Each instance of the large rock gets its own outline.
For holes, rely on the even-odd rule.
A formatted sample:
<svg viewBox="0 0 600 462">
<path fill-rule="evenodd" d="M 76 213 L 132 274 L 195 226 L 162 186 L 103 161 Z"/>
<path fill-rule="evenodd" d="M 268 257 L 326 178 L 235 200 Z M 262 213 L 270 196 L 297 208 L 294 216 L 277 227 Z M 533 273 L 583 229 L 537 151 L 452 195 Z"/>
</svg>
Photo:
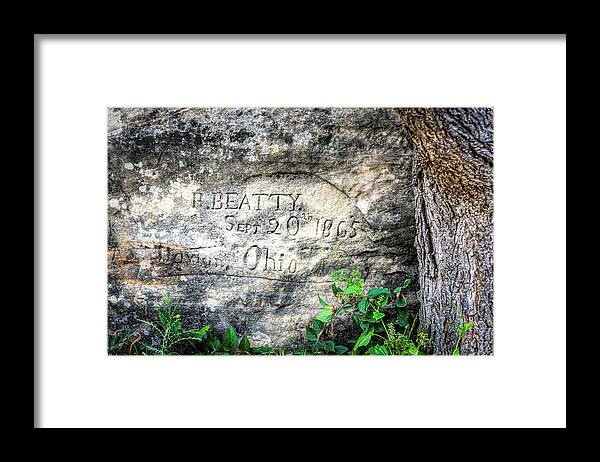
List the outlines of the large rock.
<svg viewBox="0 0 600 462">
<path fill-rule="evenodd" d="M 126 326 L 135 329 L 168 290 L 181 302 L 182 320 L 191 327 L 211 323 L 218 332 L 231 323 L 240 333 L 247 333 L 254 345 L 297 346 L 304 342 L 304 324 L 321 309 L 316 294 L 330 295 L 330 271 L 343 267 L 360 269 L 367 277 L 367 286 L 396 287 L 406 276 L 417 280 L 412 175 L 413 155 L 392 110 L 379 108 L 319 109 L 306 108 L 172 109 L 112 109 L 108 110 L 108 284 L 109 326 L 113 329 Z"/>
</svg>

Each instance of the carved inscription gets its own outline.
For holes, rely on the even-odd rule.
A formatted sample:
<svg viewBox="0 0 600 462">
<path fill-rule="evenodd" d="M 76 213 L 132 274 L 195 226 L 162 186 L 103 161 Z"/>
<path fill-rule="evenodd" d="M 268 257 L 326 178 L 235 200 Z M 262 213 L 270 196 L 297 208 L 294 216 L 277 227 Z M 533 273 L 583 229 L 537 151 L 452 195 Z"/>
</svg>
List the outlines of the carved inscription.
<svg viewBox="0 0 600 462">
<path fill-rule="evenodd" d="M 202 268 L 207 269 L 211 268 L 218 269 L 228 269 L 228 266 L 222 257 L 207 255 L 191 250 L 175 250 L 168 248 L 160 248 L 152 254 L 151 261 L 157 265 L 178 265 L 183 268 L 183 267 L 191 269 L 196 268 Z"/>
<path fill-rule="evenodd" d="M 244 234 L 263 234 L 284 235 L 288 237 L 294 237 L 298 235 L 302 227 L 310 226 L 310 230 L 315 237 L 322 238 L 328 238 L 349 239 L 357 236 L 361 222 L 352 216 L 347 220 L 341 220 L 326 218 L 305 218 L 294 215 L 279 218 L 275 217 L 268 217 L 263 219 L 243 220 L 238 220 L 235 215 L 226 215 L 224 219 L 225 225 L 225 231 Z"/>
<path fill-rule="evenodd" d="M 297 202 L 301 194 L 267 193 L 254 193 L 250 194 L 233 192 L 212 192 L 209 199 L 208 204 L 204 204 L 208 210 L 254 210 L 258 211 L 266 209 L 294 211 L 302 211 L 301 207 L 296 208 Z M 202 192 L 195 192 L 193 200 L 193 206 L 197 207 L 202 197 Z"/>
<path fill-rule="evenodd" d="M 300 269 L 302 261 L 294 253 L 290 243 L 307 240 L 314 244 L 322 239 L 328 242 L 351 240 L 357 237 L 361 231 L 362 220 L 352 213 L 342 214 L 327 213 L 327 205 L 320 202 L 327 196 L 295 191 L 265 190 L 248 188 L 237 190 L 229 189 L 206 191 L 199 190 L 194 192 L 191 203 L 192 208 L 196 209 L 199 216 L 204 218 L 207 213 L 225 235 L 237 241 L 246 243 L 239 255 L 237 263 L 244 269 L 253 272 L 285 273 L 294 274 Z"/>
<path fill-rule="evenodd" d="M 262 248 L 256 245 L 253 245 L 247 249 L 244 255 L 243 260 L 246 267 L 251 270 L 261 269 L 264 271 L 270 271 L 296 273 L 297 261 L 291 258 L 286 258 L 285 253 L 277 253 L 267 247 Z"/>
<path fill-rule="evenodd" d="M 223 252 L 213 253 L 199 249 L 188 249 L 172 248 L 161 244 L 156 247 L 147 243 L 127 241 L 120 246 L 109 251 L 109 264 L 115 270 L 122 270 L 124 275 L 129 273 L 131 277 L 140 278 L 149 278 L 173 275 L 214 273 L 228 272 L 230 256 Z"/>
<path fill-rule="evenodd" d="M 240 276 L 251 275 L 270 277 L 292 276 L 299 281 L 312 272 L 321 259 L 330 257 L 332 251 L 339 252 L 344 243 L 351 244 L 363 238 L 362 215 L 349 198 L 327 183 L 314 178 L 277 178 L 265 177 L 243 185 L 194 190 L 188 208 L 182 215 L 162 218 L 186 225 L 175 231 L 175 242 L 161 240 L 158 235 L 155 244 L 147 241 L 140 248 L 137 244 L 124 255 L 115 253 L 111 259 L 114 267 L 134 272 L 136 277 L 156 277 L 177 275 L 212 274 Z M 174 203 L 176 198 L 164 197 L 162 204 Z"/>
</svg>

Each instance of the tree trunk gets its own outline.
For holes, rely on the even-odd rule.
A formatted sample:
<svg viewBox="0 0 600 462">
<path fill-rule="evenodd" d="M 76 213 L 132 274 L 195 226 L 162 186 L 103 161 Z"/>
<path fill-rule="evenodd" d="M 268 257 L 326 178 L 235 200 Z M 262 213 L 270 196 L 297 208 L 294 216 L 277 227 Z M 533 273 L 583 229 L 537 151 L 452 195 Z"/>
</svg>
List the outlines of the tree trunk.
<svg viewBox="0 0 600 462">
<path fill-rule="evenodd" d="M 408 108 L 398 110 L 417 153 L 415 167 L 415 188 L 417 236 L 415 241 L 420 269 L 420 328 L 431 336 L 433 354 L 451 354 L 456 344 L 458 326 L 470 322 L 474 323 L 460 344 L 460 354 L 488 355 L 493 353 L 493 110 L 486 108 Z"/>
</svg>

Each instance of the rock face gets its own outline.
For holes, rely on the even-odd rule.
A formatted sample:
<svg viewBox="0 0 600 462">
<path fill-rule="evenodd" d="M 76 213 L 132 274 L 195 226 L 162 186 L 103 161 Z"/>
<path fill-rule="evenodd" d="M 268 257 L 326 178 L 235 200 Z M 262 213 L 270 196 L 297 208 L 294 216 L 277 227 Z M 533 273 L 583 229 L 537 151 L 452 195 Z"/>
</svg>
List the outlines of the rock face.
<svg viewBox="0 0 600 462">
<path fill-rule="evenodd" d="M 231 323 L 238 332 L 247 334 L 253 345 L 298 346 L 304 343 L 304 324 L 320 310 L 317 294 L 330 298 L 331 271 L 342 267 L 362 270 L 368 286 L 396 287 L 406 277 L 417 280 L 412 172 L 414 155 L 392 110 L 383 108 L 205 108 L 201 109 L 113 108 L 108 110 L 108 319 L 110 328 L 141 328 L 136 318 L 146 318 L 167 291 L 181 301 L 182 322 L 190 327 L 211 323 L 218 333 Z M 416 304 L 414 283 L 408 300 Z"/>
</svg>

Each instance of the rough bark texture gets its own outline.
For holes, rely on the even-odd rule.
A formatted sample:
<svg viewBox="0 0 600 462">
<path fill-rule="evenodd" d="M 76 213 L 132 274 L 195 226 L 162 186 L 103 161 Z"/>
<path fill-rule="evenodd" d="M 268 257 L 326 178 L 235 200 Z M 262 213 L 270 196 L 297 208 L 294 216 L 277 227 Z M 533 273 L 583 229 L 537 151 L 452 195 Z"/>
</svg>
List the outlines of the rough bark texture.
<svg viewBox="0 0 600 462">
<path fill-rule="evenodd" d="M 456 326 L 472 321 L 474 325 L 461 343 L 461 354 L 489 355 L 493 353 L 493 110 L 488 108 L 409 108 L 398 110 L 417 153 L 414 172 L 417 235 L 415 241 L 420 269 L 421 305 L 420 312 L 421 326 L 433 339 L 432 346 L 434 354 L 451 354 L 457 339 Z"/>
</svg>

